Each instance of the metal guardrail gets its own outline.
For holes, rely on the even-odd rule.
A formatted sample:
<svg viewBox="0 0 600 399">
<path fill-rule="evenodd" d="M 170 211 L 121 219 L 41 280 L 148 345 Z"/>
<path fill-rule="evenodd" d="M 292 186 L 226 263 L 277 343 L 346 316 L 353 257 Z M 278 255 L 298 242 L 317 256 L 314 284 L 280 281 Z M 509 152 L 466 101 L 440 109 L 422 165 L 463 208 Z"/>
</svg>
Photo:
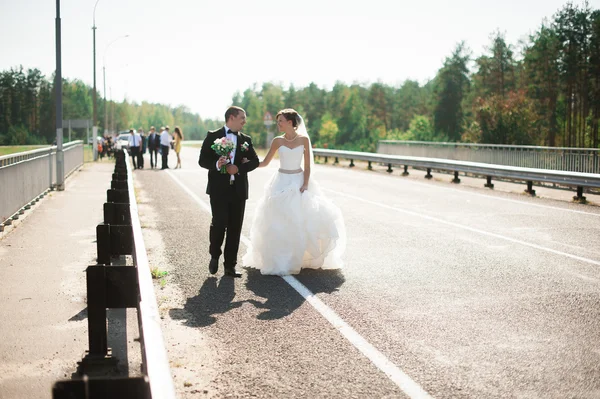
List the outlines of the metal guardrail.
<svg viewBox="0 0 600 399">
<path fill-rule="evenodd" d="M 5 225 L 9 225 L 54 187 L 56 182 L 56 146 L 52 146 L 35 150 L 2 156 L 0 158 L 0 232 Z M 65 178 L 79 168 L 83 163 L 83 141 L 73 141 L 63 146 Z"/>
<path fill-rule="evenodd" d="M 87 285 L 88 327 L 89 350 L 80 365 L 79 371 L 83 379 L 56 382 L 53 388 L 53 399 L 127 398 L 132 399 L 175 399 L 175 392 L 160 324 L 160 318 L 149 265 L 139 219 L 131 168 L 128 161 L 129 157 L 125 150 L 117 153 L 115 170 L 104 208 L 104 223 L 97 226 L 97 237 L 98 265 L 90 266 L 86 269 Z M 87 377 L 88 371 L 100 368 L 114 368 L 118 362 L 107 345 L 107 308 L 137 308 L 142 354 L 142 377 Z M 122 255 L 132 255 L 134 266 L 116 266 L 111 264 L 113 257 Z"/>
<path fill-rule="evenodd" d="M 419 157 L 391 155 L 337 150 L 313 149 L 314 156 L 324 157 L 326 163 L 329 157 L 335 158 L 335 162 L 339 162 L 339 158 L 351 160 L 350 166 L 354 166 L 354 160 L 368 161 L 369 169 L 372 169 L 372 162 L 387 164 L 389 173 L 393 171 L 392 166 L 404 165 L 404 175 L 408 175 L 408 167 L 427 169 L 426 178 L 432 178 L 431 170 L 441 170 L 454 172 L 454 182 L 459 183 L 458 173 L 462 172 L 487 177 L 487 182 L 484 187 L 493 188 L 492 178 L 506 178 L 527 182 L 527 192 L 532 195 L 536 195 L 533 189 L 533 182 L 542 182 L 558 184 L 577 188 L 577 196 L 573 198 L 581 201 L 585 200 L 582 189 L 586 187 L 600 188 L 600 174 L 585 173 L 518 167 L 471 162 Z"/>
<path fill-rule="evenodd" d="M 452 160 L 476 162 L 510 166 L 569 171 L 585 173 L 600 173 L 600 150 L 591 148 L 501 145 L 413 141 L 389 140 L 383 140 L 378 143 L 377 152 L 383 154 L 447 159 Z"/>
</svg>

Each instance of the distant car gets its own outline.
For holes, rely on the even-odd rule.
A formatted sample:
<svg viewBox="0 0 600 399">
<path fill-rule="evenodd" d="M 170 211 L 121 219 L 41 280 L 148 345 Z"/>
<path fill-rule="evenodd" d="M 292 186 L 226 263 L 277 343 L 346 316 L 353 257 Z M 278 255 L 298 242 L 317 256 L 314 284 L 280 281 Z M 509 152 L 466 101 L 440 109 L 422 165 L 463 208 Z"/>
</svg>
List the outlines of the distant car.
<svg viewBox="0 0 600 399">
<path fill-rule="evenodd" d="M 122 133 L 117 136 L 116 143 L 116 148 L 117 150 L 121 150 L 123 148 L 127 148 L 125 149 L 129 150 L 129 141 L 130 133 L 128 132 L 126 133 Z"/>
</svg>

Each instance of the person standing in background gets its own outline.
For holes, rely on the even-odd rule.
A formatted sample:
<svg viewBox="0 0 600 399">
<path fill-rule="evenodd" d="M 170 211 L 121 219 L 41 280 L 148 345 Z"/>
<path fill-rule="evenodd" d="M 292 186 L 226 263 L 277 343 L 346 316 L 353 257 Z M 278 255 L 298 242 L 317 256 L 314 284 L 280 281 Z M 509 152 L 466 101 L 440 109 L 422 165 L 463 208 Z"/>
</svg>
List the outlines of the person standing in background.
<svg viewBox="0 0 600 399">
<path fill-rule="evenodd" d="M 147 139 L 145 133 L 141 127 L 140 127 L 138 131 L 140 136 L 141 142 L 141 146 L 140 153 L 138 159 L 138 167 L 141 169 L 145 168 L 144 167 L 144 160 L 143 155 L 145 154 L 147 145 Z"/>
<path fill-rule="evenodd" d="M 128 139 L 129 148 L 129 152 L 132 159 L 134 169 L 138 169 L 138 163 L 140 152 L 140 148 L 141 140 L 140 136 L 136 133 L 134 129 L 129 130 L 130 135 Z"/>
<path fill-rule="evenodd" d="M 177 164 L 175 168 L 181 168 L 181 165 L 180 154 L 182 142 L 184 138 L 182 131 L 177 125 L 174 130 L 174 143 L 175 141 L 174 150 L 175 151 L 177 158 Z"/>
<path fill-rule="evenodd" d="M 160 144 L 162 159 L 161 166 L 161 170 L 167 169 L 169 168 L 168 163 L 168 155 L 170 146 L 172 141 L 173 141 L 171 136 L 169 132 L 169 126 L 165 126 L 165 127 L 160 136 Z"/>
<path fill-rule="evenodd" d="M 157 157 L 158 149 L 160 145 L 160 139 L 159 135 L 155 131 L 155 127 L 151 126 L 149 135 L 147 139 L 147 147 L 149 152 L 150 158 L 151 168 L 157 167 Z"/>
</svg>

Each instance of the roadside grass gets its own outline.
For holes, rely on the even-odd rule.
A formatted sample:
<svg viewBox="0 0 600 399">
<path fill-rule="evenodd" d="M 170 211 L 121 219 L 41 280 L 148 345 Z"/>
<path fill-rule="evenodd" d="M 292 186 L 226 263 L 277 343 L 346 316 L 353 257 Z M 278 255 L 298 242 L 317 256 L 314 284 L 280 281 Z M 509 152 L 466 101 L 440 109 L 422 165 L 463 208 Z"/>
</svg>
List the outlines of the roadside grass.
<svg viewBox="0 0 600 399">
<path fill-rule="evenodd" d="M 160 279 L 167 276 L 168 272 L 166 271 L 161 271 L 158 267 L 154 267 L 152 268 L 151 269 L 151 274 L 154 280 L 155 279 Z"/>
<path fill-rule="evenodd" d="M 92 146 L 90 145 L 84 145 L 84 163 L 93 162 L 93 153 Z"/>
<path fill-rule="evenodd" d="M 49 145 L 27 145 L 25 146 L 0 146 L 0 156 L 8 155 L 23 152 L 29 151 L 37 149 L 49 147 Z M 93 162 L 93 153 L 91 145 L 84 145 L 84 162 Z"/>
<path fill-rule="evenodd" d="M 162 271 L 157 267 L 152 267 L 151 270 L 151 274 L 153 279 L 158 279 L 161 289 L 165 288 L 167 283 L 166 276 L 167 278 L 168 272 L 166 271 Z"/>
<path fill-rule="evenodd" d="M 12 154 L 20 152 L 24 152 L 33 150 L 41 148 L 48 147 L 48 145 L 29 145 L 25 146 L 0 146 L 0 156 Z"/>
</svg>

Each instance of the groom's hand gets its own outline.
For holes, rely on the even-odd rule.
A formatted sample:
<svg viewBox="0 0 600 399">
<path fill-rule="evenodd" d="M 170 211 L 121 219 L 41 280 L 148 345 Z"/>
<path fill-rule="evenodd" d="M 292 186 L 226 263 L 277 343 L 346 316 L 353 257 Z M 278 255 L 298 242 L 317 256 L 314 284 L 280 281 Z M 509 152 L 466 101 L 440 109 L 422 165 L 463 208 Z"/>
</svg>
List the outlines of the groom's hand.
<svg viewBox="0 0 600 399">
<path fill-rule="evenodd" d="M 238 172 L 238 167 L 236 165 L 232 164 L 231 164 L 226 167 L 227 172 L 231 175 L 237 174 Z"/>
<path fill-rule="evenodd" d="M 228 160 L 227 157 L 223 156 L 221 156 L 218 161 L 218 165 L 217 163 L 218 168 L 220 168 L 227 163 Z"/>
</svg>

